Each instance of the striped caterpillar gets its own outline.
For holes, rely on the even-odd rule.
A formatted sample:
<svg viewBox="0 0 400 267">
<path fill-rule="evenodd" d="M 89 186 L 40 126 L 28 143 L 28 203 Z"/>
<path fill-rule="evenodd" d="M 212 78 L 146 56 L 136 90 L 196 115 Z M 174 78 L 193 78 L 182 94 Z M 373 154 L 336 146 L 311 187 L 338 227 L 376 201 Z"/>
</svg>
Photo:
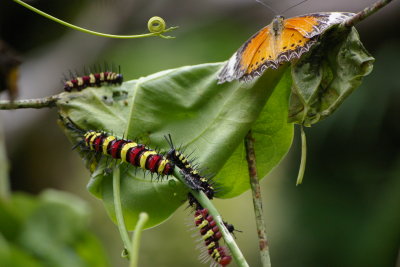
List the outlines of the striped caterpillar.
<svg viewBox="0 0 400 267">
<path fill-rule="evenodd" d="M 189 202 L 191 206 L 195 208 L 195 218 L 194 222 L 196 227 L 199 231 L 205 246 L 205 251 L 200 255 L 200 259 L 204 262 L 208 262 L 211 258 L 213 261 L 210 266 L 218 266 L 216 265 L 224 266 L 228 265 L 232 259 L 227 250 L 225 246 L 222 246 L 218 243 L 222 236 L 218 226 L 214 220 L 212 215 L 210 215 L 207 209 L 202 207 L 193 196 L 189 192 Z M 234 230 L 233 225 L 231 230 Z M 223 224 L 227 225 L 226 223 Z"/>
<path fill-rule="evenodd" d="M 90 130 L 86 131 L 78 128 L 72 121 L 64 119 L 64 122 L 67 128 L 79 133 L 82 140 L 75 146 L 79 146 L 84 150 L 88 150 L 97 153 L 109 156 L 115 159 L 120 159 L 121 161 L 157 174 L 158 176 L 171 175 L 173 172 L 175 165 L 167 159 L 161 154 L 158 153 L 154 150 L 147 148 L 145 145 L 139 144 L 131 140 L 121 139 L 114 136 L 106 132 Z"/>
<path fill-rule="evenodd" d="M 212 259 L 211 266 L 218 266 L 216 265 L 224 266 L 228 265 L 232 259 L 226 248 L 218 243 L 222 236 L 219 228 L 213 218 L 209 213 L 207 209 L 202 207 L 201 205 L 191 193 L 188 193 L 189 204 L 195 211 L 195 226 L 199 231 L 205 244 L 204 251 L 200 257 L 203 262 L 206 262 Z M 188 158 L 181 152 L 175 148 L 170 134 L 164 137 L 170 146 L 170 150 L 166 153 L 166 158 L 172 162 L 181 169 L 181 173 L 183 174 L 188 185 L 194 190 L 199 191 L 203 191 L 209 199 L 213 199 L 215 191 L 214 188 L 210 183 L 210 179 L 203 176 L 200 173 Z M 226 222 L 223 222 L 228 231 L 232 234 L 236 230 L 233 225 Z"/>
<path fill-rule="evenodd" d="M 64 90 L 68 92 L 70 92 L 74 89 L 80 91 L 85 88 L 88 87 L 99 87 L 105 83 L 116 85 L 114 84 L 122 84 L 123 80 L 123 76 L 122 74 L 109 71 L 103 71 L 105 72 L 96 73 L 92 74 L 92 73 L 88 75 L 79 77 L 75 77 L 69 80 L 65 81 L 64 86 Z"/>
<path fill-rule="evenodd" d="M 212 181 L 208 178 L 202 176 L 196 168 L 192 165 L 190 160 L 182 153 L 175 148 L 170 134 L 169 136 L 164 136 L 165 139 L 170 146 L 170 150 L 166 153 L 166 158 L 180 168 L 184 176 L 186 181 L 191 188 L 195 190 L 202 191 L 206 194 L 209 199 L 213 199 L 215 192 L 215 188 L 211 185 Z"/>
</svg>

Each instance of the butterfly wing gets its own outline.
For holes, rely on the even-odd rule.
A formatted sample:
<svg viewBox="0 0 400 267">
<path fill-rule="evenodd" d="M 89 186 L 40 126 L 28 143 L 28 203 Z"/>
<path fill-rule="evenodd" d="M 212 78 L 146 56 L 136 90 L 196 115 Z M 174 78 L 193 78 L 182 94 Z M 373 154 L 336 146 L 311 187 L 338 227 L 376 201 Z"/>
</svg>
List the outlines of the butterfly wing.
<svg viewBox="0 0 400 267">
<path fill-rule="evenodd" d="M 271 25 L 268 25 L 250 38 L 231 58 L 218 75 L 219 84 L 227 81 L 229 82 L 236 79 L 247 81 L 249 81 L 258 76 L 259 76 L 268 68 L 277 69 L 282 62 L 288 61 L 308 51 L 311 46 L 315 41 L 305 37 L 296 29 L 288 28 L 283 28 L 282 32 L 277 36 L 273 34 Z"/>
<path fill-rule="evenodd" d="M 276 69 L 283 63 L 291 60 L 295 58 L 299 58 L 302 54 L 307 52 L 316 42 L 316 38 L 306 38 L 297 30 L 288 28 L 284 28 L 279 36 L 270 35 L 263 44 L 260 45 L 258 50 L 254 52 L 253 60 L 252 60 L 244 74 L 239 78 L 240 80 L 249 81 L 262 74 L 267 68 Z"/>
<path fill-rule="evenodd" d="M 321 13 L 316 13 L 304 15 L 303 16 L 295 17 L 284 20 L 284 25 L 285 29 L 288 28 L 294 29 L 300 32 L 304 37 L 311 38 L 315 36 L 321 35 L 321 34 L 332 26 L 338 24 L 355 15 L 354 13 L 344 12 L 319 12 Z"/>
<path fill-rule="evenodd" d="M 234 80 L 239 79 L 244 75 L 250 71 L 254 67 L 250 67 L 251 64 L 255 55 L 260 51 L 260 47 L 264 48 L 268 46 L 270 37 L 270 25 L 268 25 L 255 34 L 248 40 L 238 49 L 224 66 L 218 75 L 219 83 L 230 82 Z"/>
<path fill-rule="evenodd" d="M 318 36 L 332 26 L 340 23 L 354 15 L 353 13 L 337 12 L 327 12 L 306 15 L 287 19 L 282 22 L 282 30 L 277 34 L 273 34 L 271 24 L 261 30 L 250 38 L 229 60 L 222 69 L 218 76 L 218 83 L 229 82 L 236 79 L 248 81 L 260 75 L 268 68 L 276 68 L 283 63 L 299 57 L 306 52 L 316 43 Z"/>
</svg>

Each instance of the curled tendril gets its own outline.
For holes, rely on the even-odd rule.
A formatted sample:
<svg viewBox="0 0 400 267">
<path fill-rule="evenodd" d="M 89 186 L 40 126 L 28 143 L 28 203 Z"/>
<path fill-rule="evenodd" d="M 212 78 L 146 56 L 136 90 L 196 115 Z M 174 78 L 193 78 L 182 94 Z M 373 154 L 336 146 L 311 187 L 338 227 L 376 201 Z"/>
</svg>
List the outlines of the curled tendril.
<svg viewBox="0 0 400 267">
<path fill-rule="evenodd" d="M 163 18 L 156 16 L 152 17 L 151 17 L 148 22 L 148 28 L 149 32 L 154 33 L 160 33 L 164 32 L 166 28 L 166 24 Z"/>
<path fill-rule="evenodd" d="M 124 248 L 121 253 L 121 257 L 124 258 L 129 258 L 129 253 L 127 249 L 125 248 Z"/>
<path fill-rule="evenodd" d="M 166 23 L 164 19 L 158 16 L 153 16 L 155 17 L 150 18 L 148 22 L 148 29 L 151 34 L 154 34 L 160 37 L 168 39 L 173 38 L 175 37 L 170 36 L 166 36 L 162 34 L 173 30 L 179 27 L 174 27 L 166 28 Z"/>
<path fill-rule="evenodd" d="M 162 18 L 158 17 L 153 17 L 149 20 L 148 24 L 148 28 L 150 33 L 135 35 L 119 35 L 107 34 L 93 31 L 68 23 L 50 15 L 40 10 L 33 7 L 26 3 L 21 0 L 12 0 L 15 2 L 36 13 L 47 18 L 65 26 L 82 32 L 98 36 L 110 38 L 129 39 L 156 36 L 168 39 L 175 38 L 171 36 L 166 36 L 162 34 L 168 32 L 169 32 L 178 28 L 179 27 L 171 27 L 166 30 L 166 23 Z"/>
</svg>

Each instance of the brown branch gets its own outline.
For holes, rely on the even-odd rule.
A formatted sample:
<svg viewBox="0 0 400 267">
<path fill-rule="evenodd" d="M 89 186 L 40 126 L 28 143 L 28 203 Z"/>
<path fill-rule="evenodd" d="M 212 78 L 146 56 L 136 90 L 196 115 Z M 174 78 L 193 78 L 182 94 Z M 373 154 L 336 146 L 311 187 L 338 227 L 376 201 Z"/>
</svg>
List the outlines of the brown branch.
<svg viewBox="0 0 400 267">
<path fill-rule="evenodd" d="M 9 200 L 10 194 L 9 172 L 9 164 L 6 151 L 5 140 L 4 132 L 3 131 L 1 117 L 0 118 L 0 200 L 4 201 Z"/>
<path fill-rule="evenodd" d="M 376 2 L 372 5 L 359 12 L 354 16 L 350 18 L 343 23 L 344 26 L 349 27 L 353 26 L 363 20 L 369 16 L 373 14 L 394 0 L 381 0 Z"/>
<path fill-rule="evenodd" d="M 45 108 L 51 108 L 56 106 L 56 103 L 58 99 L 59 99 L 57 95 L 54 96 L 46 97 L 47 98 L 29 99 L 12 101 L 8 101 L 6 100 L 0 101 L 0 110 L 9 110 L 13 109 L 32 108 L 38 109 Z"/>
<path fill-rule="evenodd" d="M 250 130 L 245 138 L 246 160 L 247 160 L 250 179 L 251 188 L 252 190 L 253 202 L 255 214 L 257 230 L 259 240 L 259 244 L 261 260 L 263 267 L 270 267 L 271 265 L 268 242 L 267 237 L 265 223 L 263 217 L 263 213 L 261 193 L 260 186 L 257 173 L 256 164 L 256 160 L 254 146 L 255 141 Z"/>
</svg>

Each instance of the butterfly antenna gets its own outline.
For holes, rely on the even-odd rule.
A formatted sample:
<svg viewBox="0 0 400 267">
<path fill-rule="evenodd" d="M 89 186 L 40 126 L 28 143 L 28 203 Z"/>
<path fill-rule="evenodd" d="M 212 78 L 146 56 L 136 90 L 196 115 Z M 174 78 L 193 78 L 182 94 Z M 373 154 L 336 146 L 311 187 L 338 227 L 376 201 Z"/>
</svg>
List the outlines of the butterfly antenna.
<svg viewBox="0 0 400 267">
<path fill-rule="evenodd" d="M 304 0 L 296 4 L 295 5 L 288 8 L 281 13 L 283 14 L 288 11 L 295 7 L 296 7 L 309 0 Z"/>
<path fill-rule="evenodd" d="M 256 0 L 256 2 L 266 7 L 275 13 L 276 16 L 277 14 L 278 16 L 279 12 L 264 2 L 263 2 L 260 0 Z"/>
</svg>

